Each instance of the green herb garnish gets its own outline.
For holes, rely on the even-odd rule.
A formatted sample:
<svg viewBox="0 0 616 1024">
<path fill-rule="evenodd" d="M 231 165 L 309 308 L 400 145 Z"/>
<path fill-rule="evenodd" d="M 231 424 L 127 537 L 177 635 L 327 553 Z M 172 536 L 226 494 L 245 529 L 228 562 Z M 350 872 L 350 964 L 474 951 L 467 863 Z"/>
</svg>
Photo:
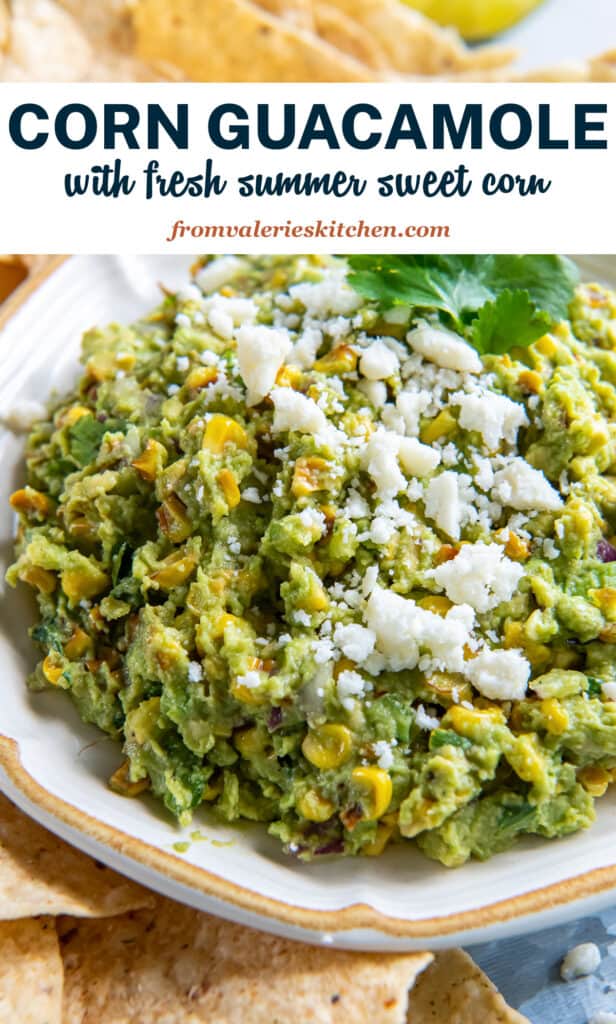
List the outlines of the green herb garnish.
<svg viewBox="0 0 616 1024">
<path fill-rule="evenodd" d="M 565 318 L 579 277 L 576 265 L 566 258 L 554 255 L 498 255 L 476 256 L 390 255 L 381 256 L 357 255 L 348 258 L 351 269 L 348 281 L 359 294 L 378 303 L 383 312 L 396 306 L 409 306 L 415 314 L 437 313 L 444 325 L 460 333 L 481 354 L 503 354 L 515 346 L 526 347 L 543 335 L 557 322 Z"/>
<path fill-rule="evenodd" d="M 593 677 L 587 676 L 587 692 L 589 696 L 593 697 L 597 697 L 601 696 L 602 692 L 602 681 Z"/>
<path fill-rule="evenodd" d="M 431 733 L 429 746 L 432 751 L 448 745 L 464 749 L 469 749 L 472 745 L 471 741 L 453 731 L 447 730 L 442 730 L 438 729 Z"/>
</svg>

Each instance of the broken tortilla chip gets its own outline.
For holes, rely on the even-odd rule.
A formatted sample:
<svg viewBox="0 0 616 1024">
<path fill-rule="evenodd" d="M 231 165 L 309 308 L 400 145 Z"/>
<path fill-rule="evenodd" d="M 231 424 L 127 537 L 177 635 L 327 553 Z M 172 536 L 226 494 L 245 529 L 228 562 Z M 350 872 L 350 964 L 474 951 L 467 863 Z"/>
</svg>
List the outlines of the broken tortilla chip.
<svg viewBox="0 0 616 1024">
<path fill-rule="evenodd" d="M 261 7 L 273 15 L 283 18 L 292 24 L 298 27 L 310 30 L 314 28 L 313 9 L 313 5 L 312 0 L 255 0 L 256 5 Z"/>
<path fill-rule="evenodd" d="M 50 918 L 0 922 L 0 1024 L 60 1024 L 62 1011 L 63 968 L 54 920 Z"/>
<path fill-rule="evenodd" d="M 490 980 L 462 949 L 452 949 L 436 953 L 433 962 L 420 976 L 409 997 L 407 1024 L 480 1024 L 529 1024 L 527 1018 L 510 1008 Z"/>
<path fill-rule="evenodd" d="M 19 256 L 14 256 L 2 255 L 0 258 L 0 302 L 2 302 L 21 284 L 28 274 L 28 269 Z"/>
<path fill-rule="evenodd" d="M 67 914 L 90 917 L 108 916 L 123 913 L 130 909 L 151 906 L 154 898 L 149 891 L 123 877 L 72 847 L 24 815 L 7 798 L 0 794 L 0 920 L 9 920 L 43 914 Z"/>
<path fill-rule="evenodd" d="M 190 1019 L 191 1024 L 281 1024 L 289 1020 L 322 1024 L 344 1021 L 362 1024 L 403 1024 L 410 987 L 432 957 L 429 953 L 372 955 L 304 945 L 239 926 L 161 898 L 154 910 L 140 911 L 108 921 L 87 922 L 63 918 L 59 928 L 65 971 L 64 1024 L 159 1024 L 180 1024 Z"/>
<path fill-rule="evenodd" d="M 251 0 L 210 0 L 204 5 L 201 0 L 176 0 L 172 5 L 166 0 L 136 0 L 133 10 L 137 57 L 146 62 L 164 61 L 177 66 L 187 77 L 197 81 L 224 81 L 245 82 L 268 81 L 371 81 L 375 76 L 369 67 L 288 21 L 270 14 Z"/>
<path fill-rule="evenodd" d="M 376 71 L 388 72 L 387 55 L 377 39 L 362 24 L 325 0 L 315 4 L 313 9 L 314 19 L 314 29 L 317 35 L 329 44 L 367 65 Z"/>
<path fill-rule="evenodd" d="M 367 31 L 377 45 L 381 48 L 390 70 L 406 76 L 445 76 L 449 73 L 482 71 L 507 65 L 517 56 L 514 50 L 495 47 L 468 48 L 454 31 L 443 28 L 398 0 L 330 0 L 330 6 L 346 16 Z"/>
</svg>

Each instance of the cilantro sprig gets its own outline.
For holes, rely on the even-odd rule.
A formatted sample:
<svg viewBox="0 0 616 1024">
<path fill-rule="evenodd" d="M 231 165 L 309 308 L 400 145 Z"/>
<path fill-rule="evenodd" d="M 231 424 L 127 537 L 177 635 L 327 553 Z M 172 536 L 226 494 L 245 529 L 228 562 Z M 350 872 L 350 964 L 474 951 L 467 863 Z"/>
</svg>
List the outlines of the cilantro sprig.
<svg viewBox="0 0 616 1024">
<path fill-rule="evenodd" d="M 399 305 L 410 306 L 414 313 L 436 313 L 444 324 L 460 333 L 481 354 L 504 354 L 515 346 L 526 347 L 543 335 L 557 322 L 565 318 L 579 277 L 577 268 L 571 260 L 558 255 L 464 255 L 460 256 L 426 255 L 355 255 L 348 258 L 350 268 L 349 281 L 353 288 L 364 297 L 377 302 L 383 311 Z"/>
</svg>

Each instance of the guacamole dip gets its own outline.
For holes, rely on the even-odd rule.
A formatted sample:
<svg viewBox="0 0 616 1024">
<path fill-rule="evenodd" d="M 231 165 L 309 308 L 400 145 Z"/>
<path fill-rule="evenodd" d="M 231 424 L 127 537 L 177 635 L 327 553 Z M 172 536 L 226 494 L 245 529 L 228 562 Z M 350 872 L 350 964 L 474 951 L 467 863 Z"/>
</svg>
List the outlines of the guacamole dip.
<svg viewBox="0 0 616 1024">
<path fill-rule="evenodd" d="M 19 518 L 16 560 L 7 577 L 35 588 L 41 619 L 31 632 L 43 655 L 29 685 L 68 690 L 82 718 L 117 739 L 124 751 L 110 785 L 128 796 L 149 788 L 183 824 L 202 803 L 223 819 L 263 821 L 289 852 L 301 858 L 333 853 L 377 855 L 391 842 L 414 840 L 428 856 L 453 866 L 506 849 L 522 833 L 555 838 L 588 826 L 616 768 L 616 295 L 596 285 L 578 286 L 566 318 L 527 346 L 485 356 L 436 316 L 399 303 L 387 312 L 352 286 L 345 261 L 327 257 L 219 258 L 200 260 L 192 281 L 137 324 L 88 331 L 83 340 L 83 374 L 73 393 L 52 403 L 48 419 L 33 426 L 27 446 L 27 484 L 11 497 Z"/>
</svg>

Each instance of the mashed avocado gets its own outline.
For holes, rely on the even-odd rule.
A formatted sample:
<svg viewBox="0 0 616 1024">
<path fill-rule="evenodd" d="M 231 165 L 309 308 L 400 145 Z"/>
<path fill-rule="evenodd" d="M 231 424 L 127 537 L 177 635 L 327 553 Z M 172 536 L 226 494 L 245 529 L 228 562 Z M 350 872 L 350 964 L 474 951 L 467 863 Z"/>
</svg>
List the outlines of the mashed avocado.
<svg viewBox="0 0 616 1024">
<path fill-rule="evenodd" d="M 203 802 L 228 822 L 241 818 L 266 822 L 288 851 L 302 858 L 331 853 L 378 855 L 390 841 L 413 839 L 427 855 L 452 866 L 505 849 L 522 833 L 558 837 L 588 826 L 616 767 L 616 295 L 596 285 L 579 286 L 566 320 L 528 347 L 484 357 L 436 319 L 401 306 L 385 313 L 350 287 L 345 261 L 329 258 L 224 258 L 201 260 L 190 283 L 137 324 L 89 331 L 83 339 L 84 372 L 74 392 L 53 404 L 48 419 L 33 426 L 27 446 L 27 485 L 11 497 L 20 522 L 11 582 L 24 581 L 36 589 L 41 619 L 31 632 L 43 655 L 29 685 L 67 689 L 83 717 L 123 743 L 125 759 L 110 783 L 129 795 L 149 787 L 184 824 Z"/>
</svg>

